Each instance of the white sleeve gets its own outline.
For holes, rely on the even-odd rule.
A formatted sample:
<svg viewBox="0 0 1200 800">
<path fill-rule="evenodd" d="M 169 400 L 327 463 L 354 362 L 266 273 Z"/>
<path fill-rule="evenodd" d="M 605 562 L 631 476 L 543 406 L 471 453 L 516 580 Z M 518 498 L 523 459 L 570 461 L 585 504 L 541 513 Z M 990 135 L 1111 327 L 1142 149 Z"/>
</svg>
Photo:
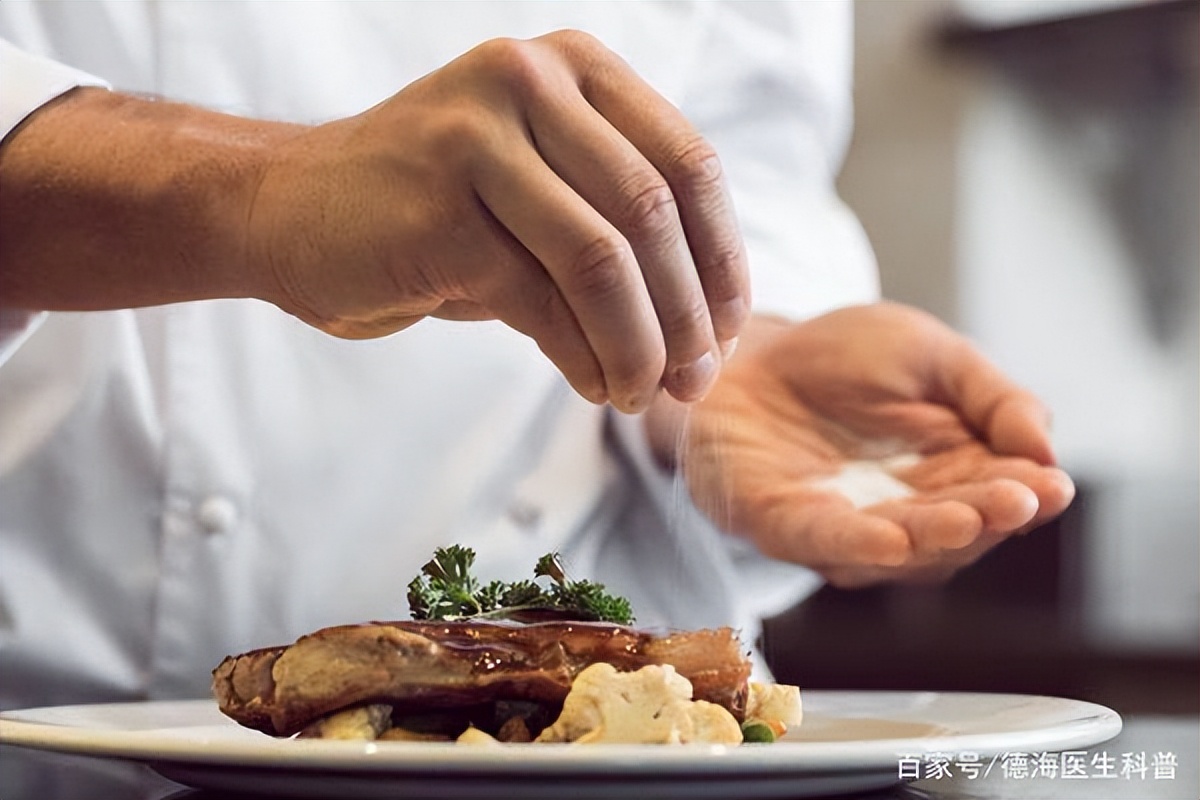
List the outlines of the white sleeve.
<svg viewBox="0 0 1200 800">
<path fill-rule="evenodd" d="M 0 141 L 4 138 L 27 117 L 41 106 L 73 88 L 81 86 L 108 86 L 105 81 L 81 71 L 42 57 L 25 52 L 6 41 L 0 39 L 0 74 L 2 81 L 0 95 Z"/>
<path fill-rule="evenodd" d="M 104 81 L 86 73 L 44 58 L 27 53 L 5 41 L 0 39 L 0 142 L 31 114 L 49 101 L 78 86 L 108 86 Z M 45 312 L 0 307 L 0 366 L 4 363 L 45 317 Z"/>
<path fill-rule="evenodd" d="M 858 220 L 838 198 L 834 184 L 851 132 L 853 31 L 852 5 L 848 2 L 810 2 L 802 3 L 712 3 L 708 39 L 681 100 L 683 111 L 717 149 L 730 185 L 751 262 L 754 310 L 802 320 L 842 306 L 878 300 L 879 284 L 874 255 Z"/>
</svg>

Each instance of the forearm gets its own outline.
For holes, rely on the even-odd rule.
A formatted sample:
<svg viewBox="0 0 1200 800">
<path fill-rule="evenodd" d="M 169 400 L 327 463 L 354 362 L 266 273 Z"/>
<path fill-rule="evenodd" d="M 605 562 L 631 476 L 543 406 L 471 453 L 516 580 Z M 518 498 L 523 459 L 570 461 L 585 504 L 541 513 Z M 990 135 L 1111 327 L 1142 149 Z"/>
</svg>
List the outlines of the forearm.
<svg viewBox="0 0 1200 800">
<path fill-rule="evenodd" d="M 274 292 L 268 272 L 244 258 L 245 225 L 259 177 L 273 145 L 295 134 L 297 127 L 233 117 L 179 104 L 143 99 L 82 87 L 37 110 L 0 145 L 0 304 L 13 309 L 90 310 L 135 307 L 215 297 L 257 297 L 270 300 Z"/>
</svg>

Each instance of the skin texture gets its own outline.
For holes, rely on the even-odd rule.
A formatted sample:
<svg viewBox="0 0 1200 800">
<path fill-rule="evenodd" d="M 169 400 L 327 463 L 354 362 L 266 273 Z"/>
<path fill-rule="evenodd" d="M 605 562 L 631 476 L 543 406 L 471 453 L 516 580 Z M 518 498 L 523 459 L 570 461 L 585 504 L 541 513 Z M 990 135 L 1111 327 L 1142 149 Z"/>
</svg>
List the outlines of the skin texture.
<svg viewBox="0 0 1200 800">
<path fill-rule="evenodd" d="M 1060 514 L 1074 493 L 1069 479 L 1054 466 L 1042 405 L 988 364 L 970 344 L 927 315 L 889 303 L 841 311 L 796 326 L 750 316 L 745 251 L 715 153 L 678 112 L 640 80 L 626 64 L 586 34 L 565 31 L 534 39 L 489 41 L 357 116 L 314 127 L 251 120 L 91 89 L 75 90 L 36 112 L 0 145 L 0 297 L 7 307 L 58 310 L 116 309 L 218 297 L 264 299 L 329 334 L 352 338 L 387 336 L 429 316 L 455 320 L 496 318 L 533 338 L 581 396 L 628 412 L 646 410 L 647 433 L 660 459 L 682 469 L 694 497 L 716 522 L 777 558 L 810 566 L 839 586 L 946 577 L 1002 540 Z M 852 461 L 921 452 L 921 463 L 897 475 L 918 493 L 858 510 L 842 495 L 811 484 Z M 742 332 L 742 344 L 722 372 L 723 354 Z"/>
<path fill-rule="evenodd" d="M 321 330 L 349 339 L 389 335 L 429 316 L 458 320 L 495 318 L 532 337 L 582 396 L 628 411 L 645 410 L 660 387 L 685 402 L 702 396 L 719 373 L 721 344 L 736 337 L 749 315 L 748 273 L 744 249 L 716 154 L 673 106 L 642 82 L 625 63 L 585 33 L 563 31 L 535 39 L 488 41 L 362 114 L 311 128 L 258 121 L 86 89 L 77 90 L 36 113 L 0 147 L 0 294 L 8 306 L 56 310 L 120 308 L 215 297 L 254 297 L 271 302 Z"/>
<path fill-rule="evenodd" d="M 752 540 L 766 555 L 812 567 L 837 587 L 857 587 L 885 581 L 938 581 L 973 562 L 998 543 L 1060 515 L 1075 494 L 1072 482 L 1055 464 L 1044 406 L 991 365 L 969 342 L 927 314 L 903 306 L 883 303 L 840 310 L 800 324 L 755 318 L 713 390 L 687 413 L 669 398 L 662 397 L 645 419 L 650 439 L 661 460 L 682 470 L 694 499 L 721 527 Z M 834 474 L 851 461 L 882 458 L 919 452 L 920 462 L 895 473 L 916 492 L 858 509 L 841 493 L 811 483 Z"/>
</svg>

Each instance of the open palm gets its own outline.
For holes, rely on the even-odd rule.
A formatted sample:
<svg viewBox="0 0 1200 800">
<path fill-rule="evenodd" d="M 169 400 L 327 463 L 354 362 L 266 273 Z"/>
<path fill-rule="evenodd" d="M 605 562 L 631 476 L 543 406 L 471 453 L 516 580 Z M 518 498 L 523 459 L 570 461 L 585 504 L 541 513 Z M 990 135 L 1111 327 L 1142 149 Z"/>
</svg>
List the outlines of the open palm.
<svg viewBox="0 0 1200 800">
<path fill-rule="evenodd" d="M 765 342 L 735 356 L 708 397 L 692 408 L 679 458 L 694 499 L 721 527 L 751 539 L 766 555 L 810 566 L 836 585 L 855 586 L 895 579 L 924 580 L 945 578 L 1009 536 L 1029 530 L 1063 512 L 1074 494 L 1072 482 L 1054 463 L 1043 406 L 992 366 L 969 342 L 929 315 L 895 304 L 878 304 L 844 309 L 795 326 L 778 323 Z"/>
</svg>

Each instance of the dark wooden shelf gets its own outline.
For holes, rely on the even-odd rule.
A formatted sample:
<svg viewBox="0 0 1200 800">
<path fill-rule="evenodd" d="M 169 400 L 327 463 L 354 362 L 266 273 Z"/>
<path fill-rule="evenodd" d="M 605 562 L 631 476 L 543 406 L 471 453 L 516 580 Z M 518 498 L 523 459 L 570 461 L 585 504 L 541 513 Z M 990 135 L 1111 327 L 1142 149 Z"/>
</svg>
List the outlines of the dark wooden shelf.
<svg viewBox="0 0 1200 800">
<path fill-rule="evenodd" d="M 1025 47 L 1031 42 L 1046 44 L 1070 44 L 1089 39 L 1110 40 L 1114 37 L 1127 37 L 1192 24 L 1194 34 L 1200 0 L 1157 0 L 1109 8 L 1093 8 L 1084 12 L 1029 20 L 1013 24 L 988 25 L 958 16 L 951 16 L 937 33 L 940 41 L 951 47 L 986 49 L 1012 46 Z"/>
<path fill-rule="evenodd" d="M 946 56 L 978 59 L 1018 79 L 1053 102 L 1142 109 L 1173 102 L 1194 102 L 1197 70 L 1200 63 L 1200 0 L 1162 0 L 1110 10 L 1002 27 L 981 27 L 959 19 L 950 19 L 935 33 L 936 45 Z"/>
</svg>

